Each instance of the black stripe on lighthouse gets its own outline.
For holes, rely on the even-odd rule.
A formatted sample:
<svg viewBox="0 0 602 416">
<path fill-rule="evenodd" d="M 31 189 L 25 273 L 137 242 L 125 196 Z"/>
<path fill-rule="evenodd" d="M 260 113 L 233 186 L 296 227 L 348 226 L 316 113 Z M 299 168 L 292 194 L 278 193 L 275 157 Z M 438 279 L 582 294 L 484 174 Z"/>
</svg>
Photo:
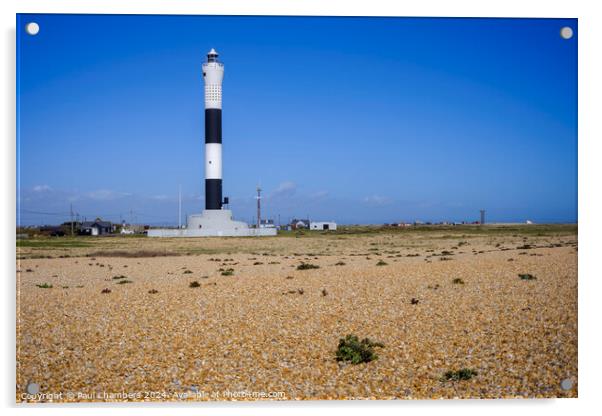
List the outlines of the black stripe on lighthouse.
<svg viewBox="0 0 602 416">
<path fill-rule="evenodd" d="M 210 210 L 218 210 L 222 208 L 222 179 L 205 179 L 205 200 L 206 202 L 205 209 Z"/>
<path fill-rule="evenodd" d="M 222 143 L 222 109 L 205 109 L 205 143 Z"/>
<path fill-rule="evenodd" d="M 219 144 L 221 147 L 222 139 L 222 109 L 210 108 L 205 110 L 205 144 Z M 222 208 L 222 179 L 221 178 L 205 178 L 205 209 L 210 210 L 218 210 Z M 206 152 L 210 149 L 206 148 Z"/>
</svg>

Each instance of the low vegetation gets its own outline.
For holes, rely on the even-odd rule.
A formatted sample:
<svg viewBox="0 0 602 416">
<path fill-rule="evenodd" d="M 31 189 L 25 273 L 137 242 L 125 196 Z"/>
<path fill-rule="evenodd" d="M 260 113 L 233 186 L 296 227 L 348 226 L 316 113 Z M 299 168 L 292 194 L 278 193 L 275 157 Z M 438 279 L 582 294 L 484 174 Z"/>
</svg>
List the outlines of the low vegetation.
<svg viewBox="0 0 602 416">
<path fill-rule="evenodd" d="M 297 270 L 302 270 L 317 269 L 320 267 L 317 265 L 312 264 L 308 263 L 301 263 L 301 264 L 297 266 Z"/>
<path fill-rule="evenodd" d="M 125 279 L 128 277 L 124 275 L 115 275 L 117 276 L 113 276 L 114 281 L 115 280 Z"/>
<path fill-rule="evenodd" d="M 469 380 L 478 374 L 474 369 L 462 368 L 462 369 L 455 371 L 450 370 L 445 373 L 442 378 L 442 381 L 462 381 Z"/>
<path fill-rule="evenodd" d="M 368 338 L 365 338 L 360 341 L 356 335 L 350 334 L 343 338 L 340 339 L 336 353 L 336 361 L 350 362 L 354 364 L 366 363 L 377 359 L 378 357 L 374 350 L 375 347 L 383 348 L 385 346 L 381 343 L 372 341 Z"/>
<path fill-rule="evenodd" d="M 535 280 L 537 279 L 536 276 L 535 276 L 531 274 L 520 274 L 518 275 L 521 280 Z"/>
<path fill-rule="evenodd" d="M 51 284 L 45 283 L 41 283 L 43 284 L 36 284 L 37 287 L 40 288 L 46 289 L 53 288 L 53 285 Z"/>
<path fill-rule="evenodd" d="M 139 258 L 152 257 L 156 257 L 177 256 L 181 254 L 179 253 L 166 251 L 152 250 L 137 250 L 133 251 L 125 250 L 113 250 L 109 251 L 96 251 L 88 254 L 88 256 L 107 257 Z"/>
</svg>

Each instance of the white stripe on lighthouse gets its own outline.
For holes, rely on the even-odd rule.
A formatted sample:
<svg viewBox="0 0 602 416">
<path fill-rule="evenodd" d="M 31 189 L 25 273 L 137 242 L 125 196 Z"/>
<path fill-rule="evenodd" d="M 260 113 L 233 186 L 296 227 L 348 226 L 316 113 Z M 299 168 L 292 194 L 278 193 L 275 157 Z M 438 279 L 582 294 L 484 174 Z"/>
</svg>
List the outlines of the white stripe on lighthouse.
<svg viewBox="0 0 602 416">
<path fill-rule="evenodd" d="M 222 143 L 205 143 L 205 179 L 222 179 Z"/>
<path fill-rule="evenodd" d="M 205 84 L 204 92 L 205 100 L 205 109 L 222 109 L 222 84 L 224 73 L 224 65 L 220 62 L 207 62 L 202 64 L 204 82 Z"/>
</svg>

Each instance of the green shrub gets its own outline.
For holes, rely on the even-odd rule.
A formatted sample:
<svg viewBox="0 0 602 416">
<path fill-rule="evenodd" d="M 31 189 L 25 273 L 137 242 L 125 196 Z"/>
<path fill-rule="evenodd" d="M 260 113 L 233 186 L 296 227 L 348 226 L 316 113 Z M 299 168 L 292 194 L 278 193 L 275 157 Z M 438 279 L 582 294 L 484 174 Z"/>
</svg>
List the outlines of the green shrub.
<svg viewBox="0 0 602 416">
<path fill-rule="evenodd" d="M 457 371 L 448 371 L 442 376 L 442 381 L 457 381 L 468 380 L 479 374 L 475 370 L 467 368 L 463 368 Z"/>
<path fill-rule="evenodd" d="M 462 284 L 462 286 L 465 282 L 464 283 L 463 279 L 459 278 L 454 278 L 452 281 L 453 284 Z"/>
<path fill-rule="evenodd" d="M 384 347 L 384 345 L 380 343 L 371 341 L 370 339 L 366 338 L 360 341 L 356 335 L 349 334 L 344 338 L 340 339 L 336 353 L 336 361 L 348 361 L 354 364 L 366 363 L 377 359 L 378 355 L 374 351 L 374 347 Z"/>
<path fill-rule="evenodd" d="M 128 277 L 124 275 L 118 275 L 113 277 L 114 280 L 125 279 Z"/>
<path fill-rule="evenodd" d="M 376 266 L 383 266 L 387 265 L 387 263 L 381 259 L 382 260 L 379 260 L 376 264 Z"/>
<path fill-rule="evenodd" d="M 126 284 L 133 283 L 133 281 L 129 280 L 119 280 L 121 281 L 117 282 L 117 284 Z"/>
<path fill-rule="evenodd" d="M 185 270 L 184 269 L 183 274 L 192 274 L 193 272 L 189 270 Z"/>
<path fill-rule="evenodd" d="M 197 281 L 192 281 L 194 282 L 190 282 L 189 287 L 192 288 L 197 288 L 201 286 L 199 282 Z"/>
<path fill-rule="evenodd" d="M 312 264 L 308 263 L 301 263 L 301 264 L 297 266 L 297 270 L 302 270 L 317 269 L 320 267 L 317 265 Z"/>
<path fill-rule="evenodd" d="M 42 284 L 37 284 L 36 286 L 39 288 L 45 288 L 43 289 L 53 288 L 53 285 L 52 284 L 44 283 Z"/>
<path fill-rule="evenodd" d="M 521 280 L 535 280 L 537 279 L 534 275 L 530 274 L 520 274 L 517 276 L 519 276 Z"/>
<path fill-rule="evenodd" d="M 221 275 L 224 276 L 230 276 L 234 274 L 234 269 L 230 268 L 222 271 L 221 270 Z"/>
</svg>

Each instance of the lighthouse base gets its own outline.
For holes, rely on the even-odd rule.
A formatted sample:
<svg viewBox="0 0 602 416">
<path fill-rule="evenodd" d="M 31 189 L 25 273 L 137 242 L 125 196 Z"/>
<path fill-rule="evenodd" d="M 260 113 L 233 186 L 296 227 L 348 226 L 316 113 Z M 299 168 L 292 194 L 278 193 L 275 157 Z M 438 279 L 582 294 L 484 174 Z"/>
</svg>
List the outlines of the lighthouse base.
<svg viewBox="0 0 602 416">
<path fill-rule="evenodd" d="M 257 236 L 275 236 L 278 231 L 274 228 L 250 228 L 246 223 L 232 220 L 232 210 L 205 210 L 200 214 L 193 214 L 188 217 L 187 227 L 182 229 L 154 229 L 148 230 L 147 236 L 152 237 L 221 237 L 230 236 L 234 237 Z"/>
</svg>

